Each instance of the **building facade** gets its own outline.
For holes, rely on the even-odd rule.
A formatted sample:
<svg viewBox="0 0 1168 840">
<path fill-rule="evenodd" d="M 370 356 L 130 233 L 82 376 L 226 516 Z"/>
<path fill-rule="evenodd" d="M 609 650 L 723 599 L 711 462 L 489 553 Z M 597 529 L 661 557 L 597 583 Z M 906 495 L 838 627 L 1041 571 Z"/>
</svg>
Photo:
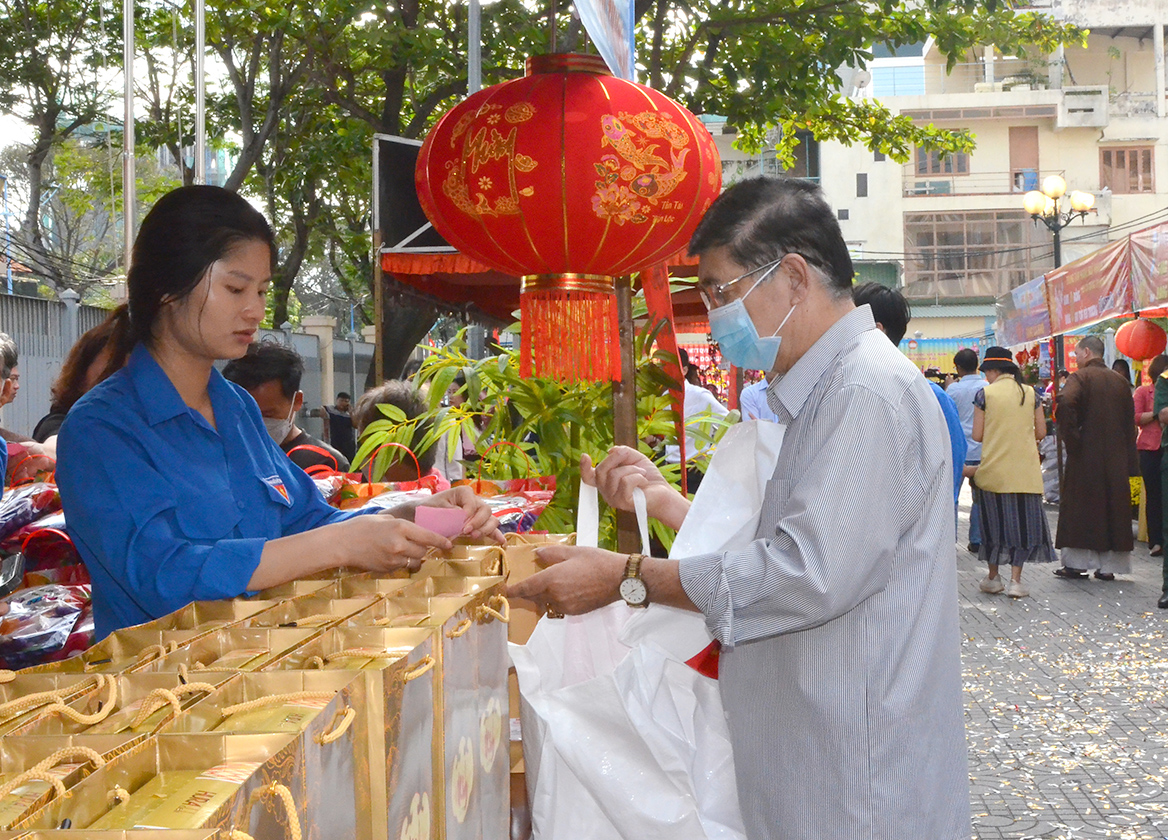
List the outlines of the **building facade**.
<svg viewBox="0 0 1168 840">
<path fill-rule="evenodd" d="M 948 72 L 945 59 L 930 41 L 892 53 L 878 51 L 868 68 L 840 69 L 841 88 L 848 96 L 879 99 L 891 111 L 942 127 L 971 131 L 977 144 L 973 153 L 946 157 L 918 149 L 904 165 L 862 146 L 801 139 L 797 169 L 786 174 L 817 179 L 837 213 L 860 279 L 898 285 L 915 304 L 910 332 L 924 338 L 979 337 L 992 330 L 993 298 L 1054 267 L 1051 233 L 1023 210 L 1022 196 L 1052 174 L 1062 175 L 1070 190 L 1088 191 L 1096 197 L 1095 212 L 1063 231 L 1062 260 L 1068 262 L 1168 214 L 1168 108 L 1164 36 L 1168 5 L 1164 0 L 1052 0 L 1039 11 L 1090 30 L 1086 47 L 1068 46 L 1039 59 L 1008 56 L 988 45 L 972 52 Z M 736 152 L 716 120 L 708 123 L 722 149 L 727 182 L 758 173 L 780 173 L 772 152 L 755 158 Z"/>
</svg>

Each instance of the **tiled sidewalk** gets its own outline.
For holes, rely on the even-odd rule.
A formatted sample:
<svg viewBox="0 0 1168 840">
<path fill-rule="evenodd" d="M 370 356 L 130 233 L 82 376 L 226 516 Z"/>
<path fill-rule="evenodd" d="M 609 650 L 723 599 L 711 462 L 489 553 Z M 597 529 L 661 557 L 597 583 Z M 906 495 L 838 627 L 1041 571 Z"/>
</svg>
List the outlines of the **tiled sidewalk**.
<svg viewBox="0 0 1168 840">
<path fill-rule="evenodd" d="M 1142 840 L 1168 838 L 1168 610 L 1157 610 L 1162 563 L 1137 542 L 1132 574 L 1112 581 L 1056 579 L 1051 563 L 1026 567 L 1023 577 L 1032 596 L 1018 600 L 980 593 L 977 586 L 986 571 L 969 552 L 959 549 L 958 563 L 974 837 L 984 840 L 1035 838 L 1126 838 Z M 961 545 L 965 544 L 968 496 L 961 506 Z M 1057 516 L 1052 509 L 1050 517 L 1053 532 Z"/>
</svg>

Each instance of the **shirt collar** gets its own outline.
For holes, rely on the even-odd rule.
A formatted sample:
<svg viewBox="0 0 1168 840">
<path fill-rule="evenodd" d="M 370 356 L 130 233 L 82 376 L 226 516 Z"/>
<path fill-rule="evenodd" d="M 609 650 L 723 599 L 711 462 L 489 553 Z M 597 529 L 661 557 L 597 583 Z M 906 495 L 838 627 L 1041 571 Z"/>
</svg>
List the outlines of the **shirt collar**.
<svg viewBox="0 0 1168 840">
<path fill-rule="evenodd" d="M 126 369 L 143 406 L 147 422 L 152 426 L 189 413 L 189 409 L 165 372 L 154 358 L 145 344 L 139 343 L 132 352 L 126 365 Z M 218 424 L 228 415 L 239 415 L 242 410 L 242 400 L 218 371 L 213 368 L 207 388 Z"/>
<path fill-rule="evenodd" d="M 960 381 L 976 380 L 980 381 L 982 378 L 979 374 L 975 373 L 971 374 L 967 374 L 962 377 Z"/>
<path fill-rule="evenodd" d="M 862 333 L 876 328 L 870 307 L 866 304 L 856 308 L 835 322 L 795 364 L 785 375 L 777 376 L 768 389 L 768 402 L 777 415 L 781 409 L 793 419 L 797 417 L 813 390 L 843 349 L 851 343 Z"/>
</svg>

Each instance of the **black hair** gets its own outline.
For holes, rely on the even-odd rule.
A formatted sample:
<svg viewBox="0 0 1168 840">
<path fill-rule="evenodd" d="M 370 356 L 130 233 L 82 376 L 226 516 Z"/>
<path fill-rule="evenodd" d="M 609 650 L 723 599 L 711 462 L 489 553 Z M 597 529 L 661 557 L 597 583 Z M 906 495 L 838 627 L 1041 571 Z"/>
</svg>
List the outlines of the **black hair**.
<svg viewBox="0 0 1168 840">
<path fill-rule="evenodd" d="M 1116 359 L 1112 365 L 1112 370 L 1125 378 L 1129 385 L 1132 383 L 1131 368 L 1126 359 Z"/>
<path fill-rule="evenodd" d="M 1095 335 L 1088 335 L 1079 340 L 1078 345 L 1090 351 L 1094 355 L 1102 358 L 1105 352 L 1105 347 L 1102 339 Z"/>
<path fill-rule="evenodd" d="M 5 333 L 0 333 L 0 379 L 7 379 L 11 374 L 12 369 L 18 366 L 18 349 L 13 339 Z"/>
<path fill-rule="evenodd" d="M 853 265 L 836 218 L 819 187 L 808 181 L 791 178 L 751 178 L 736 183 L 715 200 L 702 219 L 690 241 L 689 254 L 694 257 L 717 247 L 727 247 L 734 261 L 748 269 L 761 267 L 777 260 L 786 254 L 798 254 L 824 274 L 828 288 L 841 298 L 850 291 L 854 275 Z"/>
<path fill-rule="evenodd" d="M 262 214 L 237 193 L 208 184 L 176 188 L 158 200 L 144 218 L 133 246 L 131 262 L 127 277 L 129 326 L 126 339 L 130 348 L 139 342 L 151 344 L 158 315 L 165 304 L 188 296 L 205 276 L 210 267 L 242 242 L 257 241 L 266 244 L 271 252 L 271 269 L 275 271 L 276 249 L 274 233 Z"/>
<path fill-rule="evenodd" d="M 972 373 L 977 371 L 979 366 L 979 359 L 976 351 L 969 348 L 963 348 L 955 354 L 953 361 L 956 368 L 959 372 L 963 372 Z"/>
<path fill-rule="evenodd" d="M 346 392 L 340 392 L 336 395 L 336 399 L 339 400 L 343 399 L 351 401 L 351 395 Z"/>
<path fill-rule="evenodd" d="M 304 364 L 300 355 L 289 347 L 275 342 L 265 341 L 251 346 L 243 357 L 231 361 L 223 368 L 223 376 L 248 391 L 270 381 L 279 381 L 285 398 L 292 399 L 300 388 L 301 379 L 304 372 Z"/>
<path fill-rule="evenodd" d="M 880 325 L 887 336 L 895 345 L 899 344 L 905 333 L 911 317 L 911 309 L 907 300 L 898 290 L 873 282 L 855 285 L 852 290 L 853 302 L 858 306 L 866 304 L 870 306 L 874 320 Z"/>
<path fill-rule="evenodd" d="M 409 422 L 426 413 L 426 404 L 413 384 L 404 380 L 389 380 L 364 393 L 357 403 L 352 413 L 359 435 L 373 422 L 383 417 L 376 407 L 383 404 L 397 406 Z M 417 460 L 422 477 L 428 474 L 434 466 L 437 454 L 436 443 L 423 452 L 417 449 L 430 430 L 431 422 L 428 418 L 416 421 L 410 446 Z M 414 462 L 402 453 L 401 457 L 391 459 L 390 464 L 403 460 L 412 467 Z"/>
<path fill-rule="evenodd" d="M 1155 382 L 1165 370 L 1168 370 L 1168 355 L 1160 354 L 1153 359 L 1149 364 L 1148 369 L 1149 376 L 1155 385 Z"/>
</svg>

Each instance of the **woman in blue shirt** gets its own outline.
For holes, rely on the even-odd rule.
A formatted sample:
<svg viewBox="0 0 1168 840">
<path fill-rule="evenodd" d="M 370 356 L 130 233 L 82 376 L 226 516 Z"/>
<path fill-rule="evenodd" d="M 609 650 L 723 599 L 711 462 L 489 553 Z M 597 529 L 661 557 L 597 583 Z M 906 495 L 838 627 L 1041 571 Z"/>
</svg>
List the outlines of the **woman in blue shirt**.
<svg viewBox="0 0 1168 840">
<path fill-rule="evenodd" d="M 386 571 L 417 565 L 428 548 L 448 549 L 449 540 L 412 523 L 412 508 L 384 514 L 336 511 L 326 504 L 310 478 L 273 443 L 253 398 L 215 371 L 214 361 L 244 356 L 264 316 L 266 295 L 275 262 L 275 236 L 263 217 L 240 196 L 214 186 L 180 187 L 160 199 L 141 224 L 128 273 L 127 366 L 88 393 L 71 410 L 59 434 L 57 478 L 70 533 L 91 574 L 97 637 L 168 613 L 192 601 L 234 597 L 337 566 Z M 467 535 L 499 537 L 488 507 L 464 487 L 429 498 L 425 504 L 465 509 Z"/>
</svg>

